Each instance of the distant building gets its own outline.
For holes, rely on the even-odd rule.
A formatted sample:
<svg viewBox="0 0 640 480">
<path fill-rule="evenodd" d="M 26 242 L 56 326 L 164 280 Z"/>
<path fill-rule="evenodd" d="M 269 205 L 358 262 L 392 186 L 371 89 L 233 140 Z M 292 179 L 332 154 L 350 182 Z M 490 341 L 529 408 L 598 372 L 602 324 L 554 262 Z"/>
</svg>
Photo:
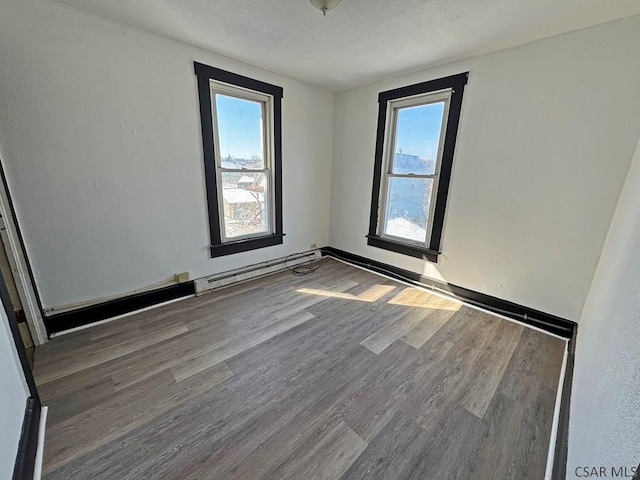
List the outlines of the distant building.
<svg viewBox="0 0 640 480">
<path fill-rule="evenodd" d="M 255 179 L 249 176 L 243 176 L 238 180 L 237 185 L 238 188 L 248 189 L 254 185 L 255 181 Z"/>
<path fill-rule="evenodd" d="M 264 193 L 248 190 L 241 188 L 226 187 L 223 189 L 224 209 L 225 218 L 249 223 L 262 223 L 264 205 Z"/>
</svg>

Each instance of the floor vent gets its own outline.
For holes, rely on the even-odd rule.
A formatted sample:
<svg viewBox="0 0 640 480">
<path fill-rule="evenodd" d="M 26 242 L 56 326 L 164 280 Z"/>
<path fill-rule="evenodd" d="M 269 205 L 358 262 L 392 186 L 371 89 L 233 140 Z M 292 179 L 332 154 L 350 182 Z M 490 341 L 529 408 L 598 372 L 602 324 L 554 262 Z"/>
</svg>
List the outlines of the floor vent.
<svg viewBox="0 0 640 480">
<path fill-rule="evenodd" d="M 260 277 L 272 274 L 298 265 L 321 260 L 322 256 L 320 250 L 309 250 L 311 251 L 301 252 L 277 259 L 229 271 L 195 280 L 195 288 L 196 296 L 234 284 L 248 281 Z"/>
</svg>

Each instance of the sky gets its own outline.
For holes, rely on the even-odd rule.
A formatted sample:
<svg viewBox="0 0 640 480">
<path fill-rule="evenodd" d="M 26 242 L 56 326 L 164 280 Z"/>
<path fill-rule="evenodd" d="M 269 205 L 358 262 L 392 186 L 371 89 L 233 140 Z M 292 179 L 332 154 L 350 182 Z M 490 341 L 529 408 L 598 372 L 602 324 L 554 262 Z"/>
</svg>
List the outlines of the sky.
<svg viewBox="0 0 640 480">
<path fill-rule="evenodd" d="M 395 151 L 397 152 L 401 149 L 403 154 L 417 155 L 422 158 L 434 160 L 436 157 L 444 108 L 444 102 L 435 103 L 416 107 L 403 108 L 398 111 L 396 139 Z"/>
<path fill-rule="evenodd" d="M 222 159 L 229 157 L 249 159 L 253 156 L 263 157 L 262 139 L 262 125 L 261 104 L 257 102 L 216 94 L 216 101 L 220 147 L 220 152 Z M 398 111 L 396 142 L 395 152 L 400 151 L 406 154 L 417 155 L 422 158 L 434 160 L 436 156 L 444 108 L 444 103 L 440 102 L 416 107 L 403 108 Z"/>
<path fill-rule="evenodd" d="M 221 158 L 224 159 L 228 157 L 250 159 L 253 155 L 263 158 L 262 137 L 262 123 L 261 104 L 257 102 L 216 94 L 216 104 Z"/>
</svg>

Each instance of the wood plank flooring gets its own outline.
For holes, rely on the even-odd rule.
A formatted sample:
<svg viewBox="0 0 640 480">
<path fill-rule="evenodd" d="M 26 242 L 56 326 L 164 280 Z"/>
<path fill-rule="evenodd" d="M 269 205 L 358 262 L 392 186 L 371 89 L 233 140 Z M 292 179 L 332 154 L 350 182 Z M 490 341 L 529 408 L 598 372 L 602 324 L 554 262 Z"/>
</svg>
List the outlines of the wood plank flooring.
<svg viewBox="0 0 640 480">
<path fill-rule="evenodd" d="M 165 306 L 57 338 L 35 351 L 35 373 L 42 399 L 49 407 L 44 463 L 45 480 L 104 479 L 422 479 L 543 479 L 565 341 L 327 258 L 318 272 L 300 278 L 286 272 Z"/>
</svg>

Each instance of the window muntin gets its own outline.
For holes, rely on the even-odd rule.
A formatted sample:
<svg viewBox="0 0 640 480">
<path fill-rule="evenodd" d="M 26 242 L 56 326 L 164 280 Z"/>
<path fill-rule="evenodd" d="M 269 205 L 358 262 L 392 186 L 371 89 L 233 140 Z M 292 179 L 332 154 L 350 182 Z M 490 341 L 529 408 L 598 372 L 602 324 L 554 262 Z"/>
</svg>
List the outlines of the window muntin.
<svg viewBox="0 0 640 480">
<path fill-rule="evenodd" d="M 436 196 L 451 94 L 451 88 L 443 91 L 389 101 L 387 108 L 388 115 L 385 131 L 384 177 L 382 181 L 378 235 L 396 241 L 427 247 L 430 242 Z"/>
<path fill-rule="evenodd" d="M 273 111 L 272 107 L 273 97 L 211 80 L 210 85 L 211 90 L 215 163 L 216 170 L 221 241 L 226 242 L 273 234 L 273 206 L 272 137 Z"/>
</svg>

